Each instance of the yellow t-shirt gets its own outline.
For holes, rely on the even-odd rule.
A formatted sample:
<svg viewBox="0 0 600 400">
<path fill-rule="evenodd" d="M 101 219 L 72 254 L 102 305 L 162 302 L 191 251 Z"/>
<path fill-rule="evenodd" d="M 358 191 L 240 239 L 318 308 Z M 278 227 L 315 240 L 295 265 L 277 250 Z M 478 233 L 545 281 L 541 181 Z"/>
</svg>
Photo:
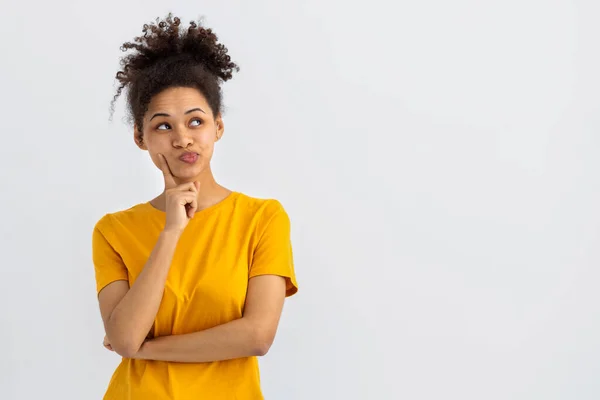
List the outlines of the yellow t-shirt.
<svg viewBox="0 0 600 400">
<path fill-rule="evenodd" d="M 190 333 L 210 328 L 242 317 L 249 278 L 260 275 L 271 274 L 287 277 L 287 297 L 297 292 L 290 236 L 290 219 L 278 200 L 257 199 L 234 191 L 219 203 L 196 213 L 180 237 L 169 272 L 162 301 L 154 322 L 154 337 Z M 123 359 L 113 375 L 104 400 L 192 400 L 263 399 L 260 388 L 258 362 L 256 356 L 232 360 L 204 363 L 184 363 Z M 164 226 L 166 214 L 146 202 L 125 210 L 107 214 L 98 221 L 93 232 L 93 258 L 98 293 L 108 284 L 117 280 L 128 280 L 131 287 L 143 268 Z"/>
</svg>

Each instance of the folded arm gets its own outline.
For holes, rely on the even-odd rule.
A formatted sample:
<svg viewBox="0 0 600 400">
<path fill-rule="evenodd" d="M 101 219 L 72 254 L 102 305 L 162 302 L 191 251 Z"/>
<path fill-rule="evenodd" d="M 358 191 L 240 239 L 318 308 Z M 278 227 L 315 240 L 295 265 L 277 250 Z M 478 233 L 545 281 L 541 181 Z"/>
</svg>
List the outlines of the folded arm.
<svg viewBox="0 0 600 400">
<path fill-rule="evenodd" d="M 175 362 L 208 362 L 255 356 L 261 356 L 267 353 L 274 339 L 285 299 L 286 289 L 285 277 L 273 275 L 264 275 L 254 277 L 249 280 L 246 302 L 242 318 L 205 330 L 187 334 L 158 337 L 144 342 L 138 352 L 131 358 Z"/>
<path fill-rule="evenodd" d="M 139 351 L 140 347 L 149 334 L 160 305 L 168 272 L 180 234 L 164 231 L 160 236 L 145 266 L 133 285 L 129 288 L 129 283 L 123 280 L 112 282 L 100 291 L 99 296 L 100 311 L 104 323 L 107 341 L 113 350 L 123 357 L 131 358 Z"/>
</svg>

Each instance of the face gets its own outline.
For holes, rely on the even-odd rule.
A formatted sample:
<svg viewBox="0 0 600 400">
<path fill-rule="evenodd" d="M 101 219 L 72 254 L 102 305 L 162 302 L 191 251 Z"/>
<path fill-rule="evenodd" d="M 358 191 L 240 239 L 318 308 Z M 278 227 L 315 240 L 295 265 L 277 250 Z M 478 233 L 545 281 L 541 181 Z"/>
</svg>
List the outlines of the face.
<svg viewBox="0 0 600 400">
<path fill-rule="evenodd" d="M 159 168 L 160 163 L 158 154 L 163 154 L 174 177 L 182 183 L 200 179 L 203 173 L 210 171 L 210 163 L 213 153 L 214 143 L 220 139 L 223 133 L 223 123 L 220 115 L 215 117 L 204 96 L 197 89 L 176 87 L 167 89 L 153 97 L 143 118 L 143 129 L 141 133 L 136 126 L 134 132 L 136 143 L 141 149 L 148 151 L 154 164 Z"/>
</svg>

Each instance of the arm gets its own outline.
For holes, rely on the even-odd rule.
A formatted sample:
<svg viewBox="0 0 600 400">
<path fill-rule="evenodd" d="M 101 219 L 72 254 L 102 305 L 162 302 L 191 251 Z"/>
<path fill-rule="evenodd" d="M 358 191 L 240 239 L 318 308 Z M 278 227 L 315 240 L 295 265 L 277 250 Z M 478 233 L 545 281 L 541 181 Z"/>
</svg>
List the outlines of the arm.
<svg viewBox="0 0 600 400">
<path fill-rule="evenodd" d="M 146 341 L 132 358 L 152 360 L 178 362 L 208 362 L 255 356 L 261 356 L 266 354 L 274 340 L 286 293 L 286 285 L 284 277 L 273 275 L 262 275 L 250 279 L 243 317 L 237 320 L 202 331 L 186 334 L 160 337 Z"/>
<path fill-rule="evenodd" d="M 123 357 L 130 358 L 136 354 L 149 333 L 161 302 L 167 277 L 179 238 L 189 221 L 193 217 L 198 206 L 197 201 L 199 186 L 198 182 L 183 183 L 178 185 L 170 170 L 166 157 L 159 153 L 159 164 L 163 174 L 165 186 L 166 221 L 163 229 L 142 271 L 130 289 L 127 281 L 114 281 L 99 292 L 100 309 L 108 341 L 113 349 Z"/>
<path fill-rule="evenodd" d="M 113 349 L 123 357 L 129 358 L 136 354 L 151 328 L 162 299 L 165 283 L 180 233 L 163 230 L 147 262 L 139 276 L 130 289 L 127 281 L 116 281 L 106 286 L 99 294 L 100 310 L 108 340 Z"/>
</svg>

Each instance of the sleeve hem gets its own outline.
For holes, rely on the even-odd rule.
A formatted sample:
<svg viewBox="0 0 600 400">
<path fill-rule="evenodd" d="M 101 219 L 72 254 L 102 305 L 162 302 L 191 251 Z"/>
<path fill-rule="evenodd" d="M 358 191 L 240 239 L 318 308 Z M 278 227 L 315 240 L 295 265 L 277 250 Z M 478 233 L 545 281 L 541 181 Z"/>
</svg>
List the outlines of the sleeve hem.
<svg viewBox="0 0 600 400">
<path fill-rule="evenodd" d="M 285 278 L 286 284 L 286 297 L 290 297 L 298 292 L 298 286 L 294 278 L 290 274 L 273 272 L 260 272 L 249 276 L 249 279 L 259 276 L 270 275 L 280 276 Z"/>
<path fill-rule="evenodd" d="M 129 281 L 127 277 L 118 277 L 116 278 L 108 279 L 102 282 L 97 284 L 97 295 L 99 295 L 102 290 L 108 286 L 108 285 L 117 281 Z"/>
</svg>

